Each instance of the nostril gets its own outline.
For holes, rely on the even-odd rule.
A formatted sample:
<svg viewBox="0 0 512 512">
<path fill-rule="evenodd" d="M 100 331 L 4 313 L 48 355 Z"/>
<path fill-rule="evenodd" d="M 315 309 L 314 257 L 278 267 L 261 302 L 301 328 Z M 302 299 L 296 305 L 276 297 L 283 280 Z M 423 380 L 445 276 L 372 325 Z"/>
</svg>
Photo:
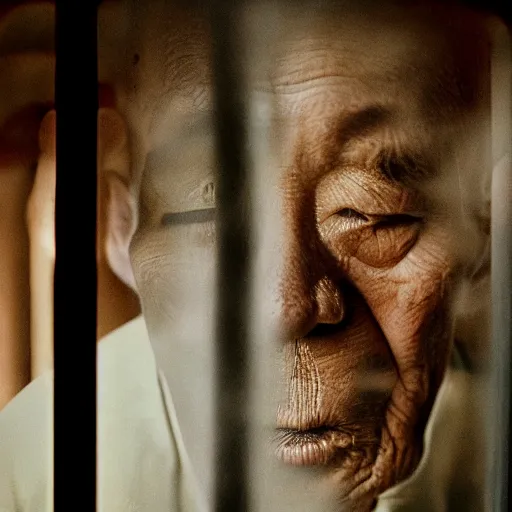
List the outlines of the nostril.
<svg viewBox="0 0 512 512">
<path fill-rule="evenodd" d="M 332 336 L 336 334 L 343 329 L 346 324 L 344 320 L 337 324 L 331 323 L 319 323 L 308 333 L 307 338 L 326 338 Z"/>
</svg>

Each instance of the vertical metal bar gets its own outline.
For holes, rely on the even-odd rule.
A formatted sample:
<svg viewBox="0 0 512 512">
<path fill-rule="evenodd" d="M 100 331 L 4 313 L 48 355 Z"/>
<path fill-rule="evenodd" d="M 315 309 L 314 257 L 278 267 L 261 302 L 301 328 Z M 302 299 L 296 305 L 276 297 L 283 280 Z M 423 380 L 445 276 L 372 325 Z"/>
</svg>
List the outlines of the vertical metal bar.
<svg viewBox="0 0 512 512">
<path fill-rule="evenodd" d="M 96 195 L 97 187 L 96 164 L 98 91 L 97 86 L 97 35 L 96 20 L 97 2 L 93 0 L 56 0 L 56 82 L 57 142 L 56 213 L 55 218 L 56 240 L 56 258 L 54 282 L 54 354 L 55 376 L 54 401 L 54 511 L 60 512 L 72 510 L 92 512 L 96 510 L 96 310 L 97 306 L 96 265 Z"/>
<path fill-rule="evenodd" d="M 249 330 L 247 321 L 249 286 L 251 225 L 249 184 L 246 165 L 246 139 L 244 94 L 241 61 L 242 53 L 236 31 L 236 12 L 237 2 L 226 0 L 212 1 L 211 14 L 213 36 L 214 96 L 218 175 L 218 220 L 217 224 L 218 258 L 216 353 L 216 463 L 215 510 L 219 512 L 248 510 L 247 479 L 248 435 L 247 417 L 248 389 L 248 350 L 247 343 Z"/>
<path fill-rule="evenodd" d="M 491 416 L 491 433 L 489 450 L 490 472 L 488 485 L 492 511 L 501 512 L 509 510 L 510 496 L 510 453 L 511 419 L 510 394 L 512 389 L 511 354 L 511 312 L 512 268 L 512 234 L 511 230 L 512 210 L 511 194 L 512 190 L 512 82 L 511 41 L 504 24 L 494 27 L 495 38 L 492 59 L 492 152 L 493 162 L 491 220 L 491 241 L 492 347 L 492 363 L 491 388 L 493 409 Z"/>
</svg>

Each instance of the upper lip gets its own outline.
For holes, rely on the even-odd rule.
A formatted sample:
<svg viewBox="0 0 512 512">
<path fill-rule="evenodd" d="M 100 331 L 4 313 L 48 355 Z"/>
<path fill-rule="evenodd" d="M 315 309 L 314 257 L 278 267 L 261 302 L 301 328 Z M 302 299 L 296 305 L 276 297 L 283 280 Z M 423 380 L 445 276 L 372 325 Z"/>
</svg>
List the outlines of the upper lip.
<svg viewBox="0 0 512 512">
<path fill-rule="evenodd" d="M 298 431 L 302 432 L 313 431 L 325 427 L 325 425 L 320 418 L 308 418 L 302 417 L 293 411 L 279 407 L 277 417 L 277 429 L 280 431 Z"/>
</svg>

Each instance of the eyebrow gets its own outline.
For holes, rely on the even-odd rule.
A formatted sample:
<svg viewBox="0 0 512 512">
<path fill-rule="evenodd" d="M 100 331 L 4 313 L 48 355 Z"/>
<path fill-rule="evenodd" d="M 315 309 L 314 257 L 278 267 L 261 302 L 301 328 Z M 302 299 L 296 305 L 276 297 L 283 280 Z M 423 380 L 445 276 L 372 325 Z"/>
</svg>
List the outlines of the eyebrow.
<svg viewBox="0 0 512 512">
<path fill-rule="evenodd" d="M 379 170 L 383 176 L 391 181 L 405 184 L 413 181 L 418 182 L 433 177 L 435 173 L 436 166 L 425 157 L 425 155 L 418 151 L 411 151 L 410 148 L 400 148 L 384 148 L 379 151 L 376 158 L 374 167 Z"/>
<path fill-rule="evenodd" d="M 365 159 L 367 166 L 376 169 L 386 178 L 392 181 L 400 183 L 422 180 L 433 176 L 436 166 L 428 157 L 424 147 L 413 148 L 410 144 L 401 143 L 396 140 L 382 141 L 373 148 L 374 152 L 371 156 L 367 154 Z M 390 109 L 380 105 L 370 105 L 370 106 L 344 116 L 338 123 L 336 127 L 336 136 L 333 150 L 343 155 L 345 149 L 355 142 L 357 147 L 358 139 L 370 135 L 372 131 L 383 126 L 392 119 L 393 113 Z"/>
<path fill-rule="evenodd" d="M 162 224 L 169 226 L 185 225 L 209 222 L 215 220 L 216 208 L 207 208 L 205 209 L 201 209 L 164 214 L 161 220 Z"/>
<path fill-rule="evenodd" d="M 331 122 L 330 128 L 322 143 L 323 149 L 320 165 L 316 154 L 308 152 L 309 143 L 302 144 L 297 155 L 297 164 L 299 168 L 304 166 L 310 169 L 316 169 L 322 173 L 326 171 L 335 169 L 343 165 L 346 154 L 351 152 L 351 146 L 360 142 L 363 137 L 368 137 L 374 131 L 388 122 L 393 117 L 390 109 L 378 104 L 371 104 L 348 112 L 344 111 L 337 115 Z"/>
<path fill-rule="evenodd" d="M 371 105 L 346 115 L 337 123 L 336 132 L 337 132 L 336 143 L 338 147 L 344 147 L 351 139 L 367 134 L 371 131 L 381 126 L 391 119 L 393 113 L 388 109 L 381 105 Z"/>
</svg>

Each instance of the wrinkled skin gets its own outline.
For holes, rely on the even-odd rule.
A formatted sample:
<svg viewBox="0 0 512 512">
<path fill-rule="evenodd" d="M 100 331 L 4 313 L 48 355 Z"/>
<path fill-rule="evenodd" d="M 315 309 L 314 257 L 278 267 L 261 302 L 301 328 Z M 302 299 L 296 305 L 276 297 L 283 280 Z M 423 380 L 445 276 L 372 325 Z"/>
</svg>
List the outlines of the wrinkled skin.
<svg viewBox="0 0 512 512">
<path fill-rule="evenodd" d="M 276 167 L 272 170 L 281 212 L 279 261 L 268 282 L 269 324 L 277 328 L 276 342 L 284 348 L 287 397 L 277 411 L 278 455 L 286 464 L 319 466 L 340 501 L 350 510 L 371 510 L 379 494 L 410 475 L 421 459 L 424 428 L 448 362 L 454 335 L 453 297 L 463 277 L 472 273 L 481 251 L 480 232 L 453 204 L 455 173 L 485 166 L 485 149 L 470 158 L 463 151 L 485 140 L 473 121 L 488 102 L 486 32 L 471 15 L 427 10 L 378 13 L 373 17 L 323 15 L 299 17 L 297 25 L 284 26 L 269 68 L 256 79 L 261 94 L 271 97 Z M 133 108 L 128 117 L 139 140 L 140 206 L 139 225 L 131 246 L 134 272 L 158 361 L 170 383 L 185 441 L 200 481 L 208 495 L 211 483 L 210 461 L 213 424 L 211 367 L 214 308 L 215 228 L 209 212 L 199 220 L 186 212 L 201 210 L 207 213 L 214 205 L 214 167 L 208 81 L 208 31 L 204 25 L 179 14 L 180 29 L 173 32 L 164 65 L 168 71 L 164 78 L 148 72 L 159 61 L 156 49 L 166 38 L 153 38 L 138 55 L 140 90 L 148 91 L 143 109 Z M 308 443 L 307 436 L 320 433 L 322 440 Z M 141 111 L 152 121 L 142 124 Z"/>
<path fill-rule="evenodd" d="M 412 22 L 400 31 L 401 41 L 396 43 L 397 29 L 383 23 L 379 37 L 355 36 L 365 23 L 356 18 L 351 25 L 341 24 L 344 36 L 339 38 L 340 22 L 309 19 L 311 39 L 293 39 L 275 73 L 275 92 L 280 128 L 284 236 L 282 278 L 279 286 L 280 320 L 288 344 L 296 345 L 288 403 L 279 410 L 278 427 L 301 431 L 320 428 L 342 429 L 341 449 L 332 452 L 319 447 L 321 464 L 326 464 L 343 497 L 349 497 L 352 507 L 360 511 L 371 505 L 372 497 L 408 476 L 420 460 L 424 427 L 446 366 L 453 336 L 452 296 L 469 261 L 457 254 L 455 238 L 463 224 L 424 184 L 449 172 L 452 144 L 463 144 L 454 127 L 481 102 L 485 102 L 485 86 L 479 82 L 467 83 L 472 70 L 465 68 L 460 54 L 453 57 L 461 69 L 458 79 L 474 90 L 458 93 L 447 69 L 453 46 L 447 37 L 433 34 Z M 298 452 L 290 447 L 283 458 L 289 463 L 310 465 L 308 448 Z M 375 391 L 367 374 L 380 374 L 380 384 Z M 418 51 L 422 46 L 430 49 L 424 55 Z M 303 443 L 299 437 L 288 446 Z"/>
</svg>

